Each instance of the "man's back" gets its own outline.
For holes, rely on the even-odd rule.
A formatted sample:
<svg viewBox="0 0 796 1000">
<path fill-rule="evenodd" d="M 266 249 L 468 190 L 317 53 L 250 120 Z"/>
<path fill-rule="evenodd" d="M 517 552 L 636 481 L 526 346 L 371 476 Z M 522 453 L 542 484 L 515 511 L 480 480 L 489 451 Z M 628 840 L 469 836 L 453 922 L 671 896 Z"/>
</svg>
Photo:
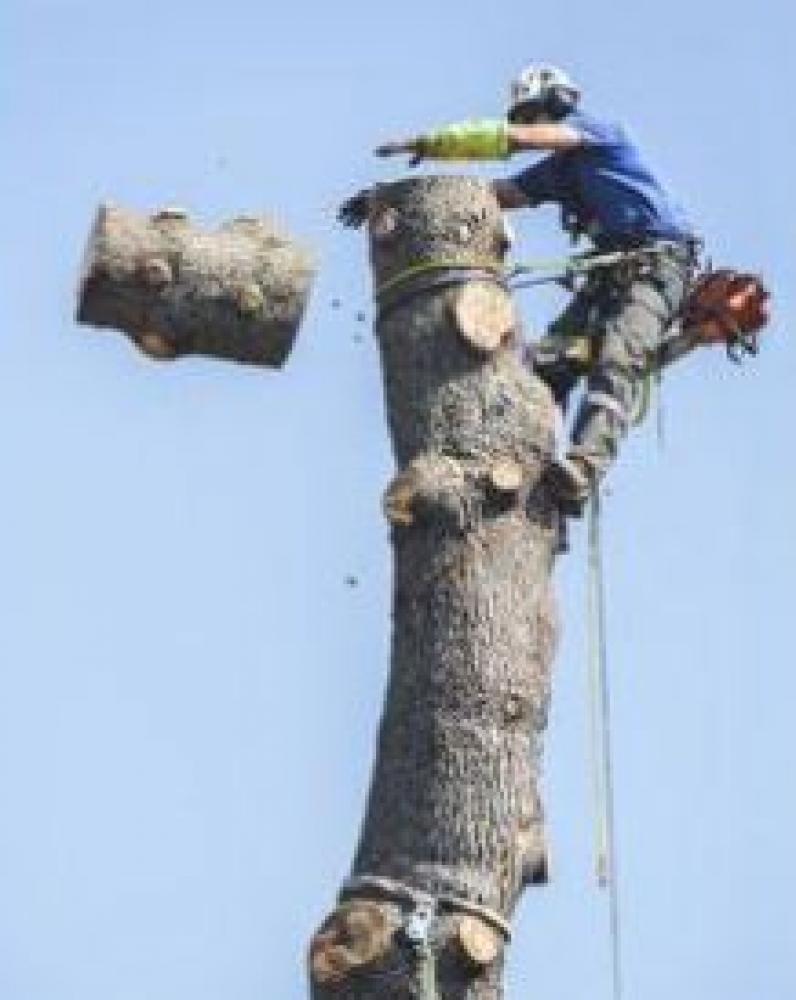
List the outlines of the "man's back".
<svg viewBox="0 0 796 1000">
<path fill-rule="evenodd" d="M 575 109 L 561 121 L 581 136 L 582 142 L 573 148 L 555 152 L 517 174 L 513 179 L 531 206 L 553 201 L 561 205 L 563 215 L 569 224 L 590 235 L 598 245 L 629 243 L 651 238 L 684 240 L 692 236 L 692 229 L 682 210 L 666 191 L 644 160 L 638 148 L 621 125 L 606 122 Z"/>
</svg>

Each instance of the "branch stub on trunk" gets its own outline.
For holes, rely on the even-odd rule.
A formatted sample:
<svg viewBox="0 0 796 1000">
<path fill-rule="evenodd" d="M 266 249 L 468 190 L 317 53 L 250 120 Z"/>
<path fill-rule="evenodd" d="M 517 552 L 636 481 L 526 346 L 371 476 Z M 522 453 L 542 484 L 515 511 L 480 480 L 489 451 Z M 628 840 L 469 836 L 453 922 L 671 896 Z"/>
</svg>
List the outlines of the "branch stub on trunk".
<svg viewBox="0 0 796 1000">
<path fill-rule="evenodd" d="M 522 484 L 524 475 L 522 466 L 508 457 L 495 462 L 489 470 L 489 476 L 491 484 L 500 493 L 513 493 L 518 491 Z"/>
<path fill-rule="evenodd" d="M 457 329 L 465 341 L 477 350 L 486 353 L 491 353 L 510 340 L 516 327 L 516 317 L 513 305 L 506 291 L 498 285 L 490 282 L 471 282 L 459 289 L 453 298 L 451 308 Z"/>
<path fill-rule="evenodd" d="M 456 941 L 460 951 L 469 964 L 477 968 L 483 968 L 495 960 L 499 953 L 502 940 L 495 930 L 477 917 L 466 915 L 459 919 L 456 931 Z"/>
<path fill-rule="evenodd" d="M 343 981 L 355 970 L 375 963 L 389 952 L 395 930 L 383 906 L 369 900 L 355 900 L 343 903 L 328 917 L 311 942 L 309 960 L 312 980 L 319 985 L 328 985 Z"/>
</svg>

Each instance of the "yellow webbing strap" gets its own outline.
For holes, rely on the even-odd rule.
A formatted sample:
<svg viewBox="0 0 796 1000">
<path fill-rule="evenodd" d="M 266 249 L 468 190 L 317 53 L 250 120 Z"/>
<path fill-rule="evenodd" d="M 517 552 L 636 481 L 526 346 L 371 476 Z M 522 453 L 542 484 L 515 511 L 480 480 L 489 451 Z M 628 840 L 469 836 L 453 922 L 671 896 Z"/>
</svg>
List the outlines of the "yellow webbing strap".
<svg viewBox="0 0 796 1000">
<path fill-rule="evenodd" d="M 559 258 L 540 259 L 521 262 L 511 265 L 497 264 L 491 259 L 472 258 L 468 260 L 431 259 L 418 261 L 401 270 L 378 286 L 376 290 L 376 298 L 419 275 L 439 270 L 476 269 L 487 271 L 502 279 L 509 280 L 526 275 L 549 275 L 549 281 L 586 273 L 599 268 L 608 267 L 627 260 L 645 258 L 651 254 L 666 253 L 670 248 L 670 244 L 661 243 L 652 246 L 600 253 L 585 253 Z"/>
<path fill-rule="evenodd" d="M 501 278 L 505 276 L 506 272 L 504 267 L 491 261 L 475 259 L 467 260 L 451 260 L 438 259 L 434 260 L 419 261 L 408 266 L 383 282 L 376 290 L 376 298 L 380 297 L 418 276 L 440 270 L 484 270 Z"/>
</svg>

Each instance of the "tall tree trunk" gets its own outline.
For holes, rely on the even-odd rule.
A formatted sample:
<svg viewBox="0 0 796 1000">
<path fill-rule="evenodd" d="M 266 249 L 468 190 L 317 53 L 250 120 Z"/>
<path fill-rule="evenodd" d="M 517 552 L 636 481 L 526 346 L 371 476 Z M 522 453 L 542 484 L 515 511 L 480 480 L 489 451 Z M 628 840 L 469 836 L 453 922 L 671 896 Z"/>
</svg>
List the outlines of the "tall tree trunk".
<svg viewBox="0 0 796 1000">
<path fill-rule="evenodd" d="M 541 478 L 554 448 L 554 414 L 549 392 L 524 368 L 517 350 L 517 327 L 509 294 L 492 276 L 506 250 L 501 213 L 487 183 L 463 177 L 428 177 L 374 188 L 367 197 L 372 263 L 381 306 L 377 324 L 388 416 L 398 473 L 385 494 L 385 512 L 392 524 L 394 571 L 392 666 L 366 814 L 352 871 L 336 907 L 315 935 L 309 951 L 312 1000 L 400 1000 L 496 1000 L 502 996 L 503 962 L 511 917 L 524 885 L 547 879 L 540 788 L 541 738 L 546 724 L 556 629 L 550 578 L 557 537 L 557 515 Z M 449 272 L 406 270 L 431 259 L 457 266 Z"/>
</svg>

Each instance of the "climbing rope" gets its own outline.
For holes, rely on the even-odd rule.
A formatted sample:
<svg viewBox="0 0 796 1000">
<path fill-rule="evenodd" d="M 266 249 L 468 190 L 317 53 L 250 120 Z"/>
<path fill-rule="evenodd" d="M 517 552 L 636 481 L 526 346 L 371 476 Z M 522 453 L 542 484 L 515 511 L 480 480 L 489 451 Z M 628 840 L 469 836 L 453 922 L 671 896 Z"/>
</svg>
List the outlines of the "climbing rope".
<svg viewBox="0 0 796 1000">
<path fill-rule="evenodd" d="M 664 400 L 663 391 L 663 374 L 661 368 L 654 369 L 654 382 L 656 406 L 656 435 L 659 452 L 663 452 L 665 445 L 665 433 L 666 429 Z"/>
<path fill-rule="evenodd" d="M 613 990 L 614 1000 L 622 1000 L 620 916 L 614 818 L 614 793 L 610 714 L 610 697 L 607 660 L 605 606 L 600 527 L 600 492 L 595 479 L 592 484 L 589 513 L 588 548 L 588 628 L 590 705 L 593 779 L 595 802 L 595 866 L 598 886 L 608 888 Z"/>
</svg>

